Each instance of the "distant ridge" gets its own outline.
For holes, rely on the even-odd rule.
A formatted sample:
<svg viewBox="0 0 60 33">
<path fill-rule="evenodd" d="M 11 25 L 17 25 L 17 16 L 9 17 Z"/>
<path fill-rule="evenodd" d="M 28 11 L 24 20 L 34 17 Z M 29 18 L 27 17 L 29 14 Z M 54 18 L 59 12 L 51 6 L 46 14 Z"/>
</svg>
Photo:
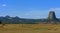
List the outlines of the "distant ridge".
<svg viewBox="0 0 60 33">
<path fill-rule="evenodd" d="M 0 23 L 5 24 L 30 24 L 43 23 L 47 24 L 52 23 L 56 23 L 54 24 L 60 23 L 60 18 L 56 18 L 55 13 L 54 11 L 50 11 L 47 18 L 45 19 L 31 19 L 19 18 L 18 16 L 14 17 L 7 16 L 3 17 L 0 17 Z"/>
</svg>

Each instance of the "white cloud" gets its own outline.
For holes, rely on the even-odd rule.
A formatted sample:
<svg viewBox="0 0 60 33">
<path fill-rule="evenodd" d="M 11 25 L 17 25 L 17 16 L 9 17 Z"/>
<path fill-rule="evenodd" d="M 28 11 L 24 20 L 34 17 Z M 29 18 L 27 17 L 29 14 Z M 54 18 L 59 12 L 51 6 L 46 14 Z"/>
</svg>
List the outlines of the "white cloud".
<svg viewBox="0 0 60 33">
<path fill-rule="evenodd" d="M 49 13 L 49 11 L 55 11 L 57 17 L 60 17 L 59 15 L 60 13 L 60 8 L 51 8 L 47 10 L 32 10 L 25 13 L 24 12 L 24 17 L 27 18 L 32 18 L 36 19 L 43 18 L 47 18 Z"/>
<path fill-rule="evenodd" d="M 31 18 L 33 17 L 34 18 L 46 18 L 47 15 L 48 17 L 48 12 L 50 11 L 46 10 L 31 10 L 33 11 L 29 11 L 23 15 L 27 16 L 25 17 L 28 18 L 26 17 Z"/>
<path fill-rule="evenodd" d="M 59 14 L 58 13 L 60 14 L 60 8 L 49 8 L 51 9 L 49 10 L 54 9 L 52 10 L 56 12 L 55 13 Z"/>
<path fill-rule="evenodd" d="M 2 4 L 2 6 L 6 6 L 6 4 Z"/>
<path fill-rule="evenodd" d="M 50 8 L 50 10 L 55 11 L 60 11 L 60 8 Z"/>
<path fill-rule="evenodd" d="M 57 18 L 60 18 L 60 8 L 49 8 L 51 9 L 41 10 L 28 10 L 28 12 L 25 12 L 22 17 L 25 18 L 31 18 L 38 19 L 43 18 L 47 18 L 50 11 L 54 11 L 56 15 Z M 51 10 L 52 9 L 54 10 Z"/>
</svg>

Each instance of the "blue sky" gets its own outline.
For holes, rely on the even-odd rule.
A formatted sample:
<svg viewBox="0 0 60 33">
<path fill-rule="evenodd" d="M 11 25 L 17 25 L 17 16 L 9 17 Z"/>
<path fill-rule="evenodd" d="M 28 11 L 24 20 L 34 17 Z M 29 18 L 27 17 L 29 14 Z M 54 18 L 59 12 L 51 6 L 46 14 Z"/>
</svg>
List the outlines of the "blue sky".
<svg viewBox="0 0 60 33">
<path fill-rule="evenodd" d="M 0 0 L 0 16 L 4 16 L 8 15 L 13 17 L 18 16 L 21 18 L 31 18 L 36 19 L 43 18 L 47 18 L 48 16 L 49 11 L 52 11 L 50 10 L 55 11 L 56 15 L 56 17 L 58 17 L 59 19 L 60 15 L 59 17 L 60 13 L 60 0 Z"/>
</svg>

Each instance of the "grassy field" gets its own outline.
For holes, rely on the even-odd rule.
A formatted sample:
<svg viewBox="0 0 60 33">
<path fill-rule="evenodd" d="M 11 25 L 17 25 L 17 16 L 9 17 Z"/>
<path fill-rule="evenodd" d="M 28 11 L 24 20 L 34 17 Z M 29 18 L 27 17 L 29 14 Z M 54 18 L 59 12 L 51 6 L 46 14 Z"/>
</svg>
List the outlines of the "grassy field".
<svg viewBox="0 0 60 33">
<path fill-rule="evenodd" d="M 60 24 L 55 24 L 57 25 L 53 24 L 7 24 L 4 26 L 0 25 L 0 33 L 60 33 Z"/>
<path fill-rule="evenodd" d="M 23 32 L 21 33 L 60 33 L 60 24 L 54 25 L 56 24 L 23 24 L 22 29 Z"/>
<path fill-rule="evenodd" d="M 21 33 L 18 31 L 21 31 L 20 28 L 22 25 L 21 26 L 18 24 L 7 24 L 4 26 L 3 27 L 0 23 L 0 33 Z"/>
</svg>

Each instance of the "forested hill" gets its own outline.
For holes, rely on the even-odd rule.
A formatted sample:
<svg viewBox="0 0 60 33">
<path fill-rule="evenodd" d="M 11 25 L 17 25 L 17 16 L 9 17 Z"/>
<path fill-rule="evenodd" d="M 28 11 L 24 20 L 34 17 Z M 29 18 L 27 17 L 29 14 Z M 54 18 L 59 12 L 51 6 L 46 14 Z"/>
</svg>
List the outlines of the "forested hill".
<svg viewBox="0 0 60 33">
<path fill-rule="evenodd" d="M 0 23 L 7 24 L 29 24 L 42 23 L 60 23 L 60 18 L 56 18 L 55 13 L 54 11 L 50 11 L 48 17 L 45 19 L 29 19 L 19 18 L 18 16 L 14 17 L 7 16 L 3 17 L 0 17 Z"/>
<path fill-rule="evenodd" d="M 28 23 L 34 23 L 40 21 L 39 19 L 29 19 L 19 18 L 18 16 L 14 17 L 6 16 L 4 17 L 0 17 L 0 22 L 4 24 L 4 23 L 9 24 L 17 24 Z"/>
<path fill-rule="evenodd" d="M 31 23 L 36 22 L 36 19 L 29 19 L 19 18 L 18 16 L 14 17 L 7 16 L 3 17 L 0 17 L 0 22 L 3 23 L 12 24 L 16 24 L 27 23 Z"/>
<path fill-rule="evenodd" d="M 18 16 L 14 17 L 6 16 L 4 17 L 0 17 L 0 22 L 3 24 L 30 24 L 41 23 L 49 23 L 52 22 L 47 19 L 48 18 L 44 19 L 29 19 L 19 18 Z M 53 20 L 54 23 L 56 23 L 60 21 L 60 17 L 59 19 L 56 19 L 59 21 Z"/>
</svg>

